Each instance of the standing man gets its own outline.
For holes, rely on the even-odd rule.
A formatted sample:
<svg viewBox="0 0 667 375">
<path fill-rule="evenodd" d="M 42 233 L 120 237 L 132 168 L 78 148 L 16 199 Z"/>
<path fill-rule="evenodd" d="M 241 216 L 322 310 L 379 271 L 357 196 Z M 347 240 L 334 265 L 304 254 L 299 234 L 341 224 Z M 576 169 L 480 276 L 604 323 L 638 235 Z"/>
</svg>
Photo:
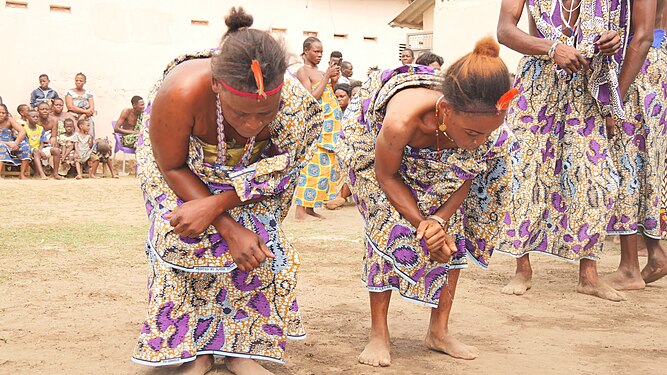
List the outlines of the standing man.
<svg viewBox="0 0 667 375">
<path fill-rule="evenodd" d="M 600 0 L 503 0 L 498 27 L 498 40 L 509 48 L 526 55 L 519 64 L 515 86 L 520 93 L 506 119 L 522 146 L 514 166 L 515 182 L 509 210 L 502 218 L 507 226 L 500 250 L 517 257 L 516 277 L 501 291 L 507 294 L 522 294 L 531 287 L 532 272 L 528 252 L 548 254 L 579 263 L 580 268 L 577 292 L 615 301 L 622 301 L 625 297 L 598 276 L 596 263 L 603 249 L 606 229 L 618 192 L 618 174 L 610 154 L 607 125 L 613 125 L 610 118 L 623 118 L 624 114 L 618 79 L 620 61 L 629 21 L 625 3 Z M 526 4 L 530 23 L 530 34 L 516 27 Z"/>
<path fill-rule="evenodd" d="M 349 85 L 350 83 L 351 78 L 353 74 L 353 66 L 351 62 L 347 61 L 342 61 L 340 65 L 341 67 L 341 76 L 338 81 L 338 84 L 342 84 L 344 83 Z"/>
<path fill-rule="evenodd" d="M 145 108 L 144 101 L 140 96 L 133 96 L 131 100 L 132 108 L 123 109 L 114 127 L 114 132 L 117 133 L 122 134 L 121 141 L 123 146 L 135 149 L 138 138 L 141 131 L 142 116 Z"/>
<path fill-rule="evenodd" d="M 413 63 L 414 61 L 414 51 L 409 48 L 405 48 L 401 53 L 401 57 L 400 59 L 403 65 L 408 65 Z"/>
<path fill-rule="evenodd" d="M 314 208 L 322 207 L 323 203 L 334 198 L 337 192 L 336 188 L 340 177 L 334 153 L 334 147 L 338 140 L 342 112 L 335 96 L 334 90 L 340 75 L 340 65 L 335 63 L 335 59 L 341 57 L 334 57 L 332 52 L 331 60 L 325 73 L 316 69 L 322 58 L 323 48 L 320 40 L 314 37 L 308 37 L 303 43 L 303 52 L 304 64 L 295 74 L 301 83 L 321 104 L 323 111 L 324 121 L 321 133 L 317 143 L 317 150 L 305 168 L 301 170 L 297 184 L 295 195 L 296 211 L 295 216 L 297 220 L 316 218 L 323 219 L 323 216 L 315 212 Z"/>
<path fill-rule="evenodd" d="M 57 92 L 49 87 L 50 81 L 48 75 L 42 73 L 39 77 L 39 87 L 32 91 L 30 101 L 31 108 L 37 109 L 38 104 L 44 102 L 51 105 L 53 99 L 60 98 Z"/>
</svg>

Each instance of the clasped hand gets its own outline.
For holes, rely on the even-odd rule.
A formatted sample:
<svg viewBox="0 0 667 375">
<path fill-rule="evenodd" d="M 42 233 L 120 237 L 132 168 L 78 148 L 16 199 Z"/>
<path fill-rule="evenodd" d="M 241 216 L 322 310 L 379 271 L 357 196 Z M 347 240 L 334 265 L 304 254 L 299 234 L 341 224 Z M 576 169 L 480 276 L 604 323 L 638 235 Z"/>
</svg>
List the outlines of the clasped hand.
<svg viewBox="0 0 667 375">
<path fill-rule="evenodd" d="M 455 245 L 452 236 L 446 233 L 444 228 L 436 221 L 432 219 L 426 219 L 421 221 L 417 229 L 417 240 L 425 239 L 431 260 L 440 263 L 448 263 L 451 257 L 451 254 L 455 252 Z"/>
<path fill-rule="evenodd" d="M 209 201 L 210 197 L 196 199 L 186 202 L 172 211 L 164 217 L 170 220 L 170 224 L 174 229 L 174 233 L 178 234 L 185 237 L 195 237 L 203 233 L 212 223 L 215 218 L 218 214 L 213 209 Z"/>
</svg>

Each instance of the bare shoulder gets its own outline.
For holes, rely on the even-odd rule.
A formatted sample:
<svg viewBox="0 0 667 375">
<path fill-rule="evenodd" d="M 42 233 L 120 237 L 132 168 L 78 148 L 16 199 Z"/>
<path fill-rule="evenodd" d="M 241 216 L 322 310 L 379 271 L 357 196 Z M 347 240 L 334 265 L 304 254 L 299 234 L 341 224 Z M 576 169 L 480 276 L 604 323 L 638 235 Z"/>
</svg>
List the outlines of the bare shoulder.
<svg viewBox="0 0 667 375">
<path fill-rule="evenodd" d="M 387 116 L 392 115 L 392 116 L 400 114 L 402 118 L 412 118 L 421 116 L 425 112 L 433 108 L 433 104 L 432 102 L 435 95 L 433 90 L 425 88 L 410 88 L 399 91 L 388 102 L 386 112 Z"/>
<path fill-rule="evenodd" d="M 175 67 L 165 78 L 156 96 L 155 101 L 167 99 L 170 105 L 181 108 L 195 105 L 201 101 L 201 97 L 210 92 L 212 84 L 212 79 L 210 59 L 202 59 L 190 60 L 182 63 Z"/>
</svg>

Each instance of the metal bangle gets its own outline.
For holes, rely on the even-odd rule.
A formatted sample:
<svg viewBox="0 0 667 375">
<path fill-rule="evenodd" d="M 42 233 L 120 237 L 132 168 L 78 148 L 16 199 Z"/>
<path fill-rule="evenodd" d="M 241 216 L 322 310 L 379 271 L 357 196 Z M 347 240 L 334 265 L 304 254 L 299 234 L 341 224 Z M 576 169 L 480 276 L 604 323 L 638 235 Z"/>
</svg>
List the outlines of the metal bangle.
<svg viewBox="0 0 667 375">
<path fill-rule="evenodd" d="M 553 60 L 555 55 L 556 47 L 562 42 L 558 41 L 555 41 L 550 48 L 547 54 L 549 58 Z"/>
<path fill-rule="evenodd" d="M 447 224 L 444 219 L 436 215 L 431 215 L 426 218 L 428 219 L 432 219 L 436 221 L 443 229 L 446 229 Z"/>
</svg>

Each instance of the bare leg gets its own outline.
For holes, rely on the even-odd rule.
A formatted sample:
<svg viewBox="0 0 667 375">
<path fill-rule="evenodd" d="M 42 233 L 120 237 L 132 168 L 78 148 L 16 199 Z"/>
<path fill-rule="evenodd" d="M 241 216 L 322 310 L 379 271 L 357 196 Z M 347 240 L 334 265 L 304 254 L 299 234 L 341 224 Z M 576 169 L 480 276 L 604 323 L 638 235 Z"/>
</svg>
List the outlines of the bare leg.
<svg viewBox="0 0 667 375">
<path fill-rule="evenodd" d="M 517 295 L 522 295 L 532 287 L 532 268 L 530 263 L 529 254 L 525 254 L 524 256 L 516 259 L 516 270 L 515 275 L 509 283 L 501 289 L 501 293 Z"/>
<path fill-rule="evenodd" d="M 608 284 L 598 277 L 596 265 L 596 261 L 589 259 L 581 259 L 580 264 L 579 283 L 576 290 L 579 293 L 591 295 L 612 301 L 617 302 L 625 300 L 624 295 L 614 289 Z"/>
<path fill-rule="evenodd" d="M 114 172 L 112 161 L 109 157 L 106 161 L 106 163 L 108 167 L 111 174 L 112 178 L 118 178 L 118 177 Z"/>
<path fill-rule="evenodd" d="M 641 257 L 646 257 L 648 256 L 647 245 L 645 241 L 645 236 L 641 235 L 643 236 L 638 236 L 637 244 L 638 252 L 638 256 Z"/>
<path fill-rule="evenodd" d="M 33 153 L 33 167 L 43 180 L 47 179 L 41 164 L 41 151 L 36 149 Z"/>
<path fill-rule="evenodd" d="M 334 210 L 341 207 L 345 204 L 347 197 L 351 196 L 351 192 L 347 184 L 343 184 L 343 185 L 335 198 L 331 200 L 324 203 L 325 207 L 330 210 Z"/>
<path fill-rule="evenodd" d="M 425 346 L 429 349 L 447 354 L 455 358 L 472 360 L 478 356 L 479 352 L 477 348 L 462 343 L 457 339 L 448 333 L 448 324 L 457 284 L 460 273 L 460 269 L 455 269 L 449 271 L 448 284 L 443 287 L 437 309 L 432 309 L 428 331 L 424 342 Z"/>
<path fill-rule="evenodd" d="M 20 168 L 20 172 L 19 179 L 23 180 L 26 179 L 26 172 L 28 169 L 30 161 L 28 160 L 22 160 L 21 163 Z"/>
<path fill-rule="evenodd" d="M 53 157 L 53 175 L 52 177 L 57 180 L 61 180 L 62 179 L 58 172 L 60 164 L 60 150 L 57 148 L 52 148 L 51 150 L 51 154 Z"/>
<path fill-rule="evenodd" d="M 96 179 L 100 178 L 97 175 L 97 170 L 99 165 L 99 161 L 97 160 L 93 161 L 92 160 L 89 173 L 91 177 L 91 178 Z"/>
<path fill-rule="evenodd" d="M 213 355 L 200 355 L 193 361 L 184 364 L 178 367 L 178 374 L 189 375 L 201 375 L 205 374 L 210 371 L 214 363 Z"/>
<path fill-rule="evenodd" d="M 264 368 L 256 361 L 251 359 L 245 358 L 240 358 L 226 357 L 225 360 L 225 365 L 229 371 L 236 375 L 272 375 L 272 373 Z"/>
<path fill-rule="evenodd" d="M 620 263 L 616 271 L 604 277 L 605 282 L 613 288 L 617 290 L 634 290 L 643 289 L 645 285 L 640 272 L 637 250 L 637 234 L 620 235 L 621 253 Z"/>
<path fill-rule="evenodd" d="M 82 168 L 81 163 L 77 161 L 75 164 L 76 169 L 77 173 L 76 179 L 81 179 L 82 177 Z"/>
<path fill-rule="evenodd" d="M 659 240 L 646 237 L 644 237 L 647 246 L 648 256 L 648 263 L 641 272 L 642 277 L 645 283 L 652 283 L 667 275 L 667 256 L 664 249 L 661 245 Z"/>
<path fill-rule="evenodd" d="M 391 362 L 390 351 L 390 338 L 387 320 L 388 310 L 391 298 L 391 291 L 383 292 L 369 292 L 371 313 L 371 329 L 368 343 L 357 359 L 360 363 L 376 367 L 381 366 L 389 366 Z"/>
<path fill-rule="evenodd" d="M 0 179 L 2 179 L 4 174 L 4 162 L 0 161 Z"/>
</svg>

